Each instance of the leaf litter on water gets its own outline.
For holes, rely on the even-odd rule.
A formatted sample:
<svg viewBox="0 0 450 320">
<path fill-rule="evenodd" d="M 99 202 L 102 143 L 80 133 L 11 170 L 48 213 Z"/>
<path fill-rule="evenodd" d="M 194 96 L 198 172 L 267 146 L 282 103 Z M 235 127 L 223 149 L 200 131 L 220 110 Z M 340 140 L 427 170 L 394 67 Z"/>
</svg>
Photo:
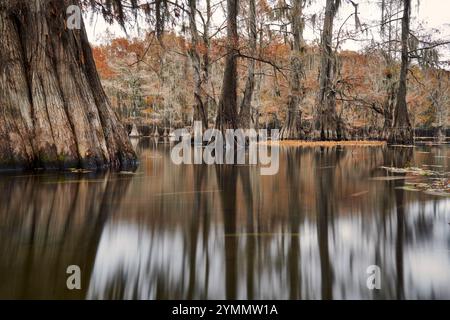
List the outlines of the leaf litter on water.
<svg viewBox="0 0 450 320">
<path fill-rule="evenodd" d="M 420 182 L 405 182 L 404 186 L 395 187 L 397 189 L 414 192 L 418 192 L 420 191 L 426 194 L 436 196 L 443 196 L 445 197 L 450 196 L 450 180 L 446 177 L 450 174 L 447 172 L 440 172 L 434 171 L 430 169 L 425 169 L 414 167 L 403 168 L 387 167 L 381 167 L 389 172 L 394 173 L 398 173 L 409 174 L 409 176 L 398 176 L 376 177 L 371 180 L 403 180 L 408 178 L 421 177 L 427 178 L 427 182 L 422 181 Z"/>
</svg>

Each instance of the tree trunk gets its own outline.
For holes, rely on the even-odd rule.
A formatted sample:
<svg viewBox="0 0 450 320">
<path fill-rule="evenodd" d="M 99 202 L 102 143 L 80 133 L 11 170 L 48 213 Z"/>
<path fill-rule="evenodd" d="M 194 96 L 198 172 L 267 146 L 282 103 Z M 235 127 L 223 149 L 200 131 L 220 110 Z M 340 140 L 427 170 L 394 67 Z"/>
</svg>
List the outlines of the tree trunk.
<svg viewBox="0 0 450 320">
<path fill-rule="evenodd" d="M 301 115 L 300 104 L 303 94 L 303 89 L 301 85 L 302 78 L 304 78 L 303 54 L 305 50 L 305 46 L 303 38 L 303 30 L 304 28 L 302 18 L 303 20 L 302 6 L 303 0 L 293 0 L 293 6 L 291 10 L 291 23 L 293 36 L 293 40 L 290 59 L 290 64 L 291 70 L 290 75 L 289 88 L 290 92 L 288 98 L 287 110 L 285 122 L 281 132 L 281 139 L 301 139 Z"/>
<path fill-rule="evenodd" d="M 205 104 L 207 119 L 208 124 L 210 118 L 209 113 L 212 106 L 212 100 L 211 95 L 209 92 L 211 81 L 210 82 L 211 66 L 210 56 L 211 50 L 211 46 L 210 31 L 212 19 L 212 15 L 211 0 L 206 0 L 206 21 L 203 25 L 203 45 L 205 48 L 203 51 L 202 59 L 203 67 L 203 74 L 202 72 L 203 79 L 202 79 L 204 87 L 209 88 L 204 90 L 204 94 L 206 95 L 204 104 Z"/>
<path fill-rule="evenodd" d="M 340 129 L 336 108 L 336 100 L 334 86 L 334 80 L 336 68 L 335 53 L 332 47 L 333 27 L 334 18 L 339 6 L 340 1 L 334 0 L 327 0 L 326 5 L 326 9 L 323 29 L 321 39 L 321 66 L 319 78 L 319 92 L 317 106 L 314 123 L 315 129 L 314 138 L 324 140 L 331 140 L 340 139 L 342 135 Z"/>
<path fill-rule="evenodd" d="M 0 167 L 11 169 L 23 169 L 41 167 L 52 169 L 61 169 L 69 167 L 98 168 L 111 167 L 116 169 L 134 165 L 136 157 L 124 128 L 113 111 L 101 85 L 83 24 L 80 30 L 67 30 L 66 25 L 65 9 L 74 1 L 35 0 L 35 1 L 17 1 L 0 4 L 0 63 L 0 104 L 3 112 L 0 116 Z"/>
<path fill-rule="evenodd" d="M 386 65 L 383 82 L 382 84 L 385 90 L 385 97 L 382 108 L 382 114 L 384 118 L 384 123 L 382 133 L 380 138 L 387 141 L 391 132 L 394 120 L 394 112 L 396 103 L 398 75 L 395 75 L 394 71 L 395 67 L 395 53 L 397 50 L 398 42 L 400 42 L 397 36 L 397 23 L 393 23 L 401 10 L 401 4 L 396 0 L 382 0 L 381 5 L 382 12 L 380 26 L 381 46 L 381 53 L 385 61 Z"/>
<path fill-rule="evenodd" d="M 443 73 L 441 70 L 437 70 L 436 78 L 437 80 L 437 85 L 430 95 L 431 101 L 436 111 L 436 125 L 435 138 L 438 143 L 445 142 L 446 138 L 445 125 L 445 119 L 447 119 L 445 102 L 442 101 L 442 97 L 444 89 L 443 88 Z"/>
<path fill-rule="evenodd" d="M 396 84 L 392 74 L 387 74 L 385 79 L 386 93 L 386 98 L 384 102 L 383 109 L 384 122 L 383 131 L 383 136 L 382 138 L 387 140 L 391 131 L 393 123 L 393 113 L 395 105 L 396 93 Z"/>
<path fill-rule="evenodd" d="M 382 139 L 388 140 L 393 123 L 393 115 L 395 106 L 396 94 L 396 79 L 393 72 L 395 63 L 394 64 L 393 47 L 393 28 L 397 28 L 392 25 L 392 19 L 396 13 L 393 12 L 399 10 L 396 5 L 394 9 L 394 0 L 382 0 L 381 6 L 382 12 L 381 19 L 380 34 L 383 42 L 387 43 L 382 45 L 382 54 L 386 62 L 386 68 L 384 82 L 386 97 L 383 106 L 383 111 L 384 123 L 382 135 Z M 387 36 L 387 41 L 384 41 Z"/>
<path fill-rule="evenodd" d="M 255 100 L 255 107 L 253 111 L 254 121 L 254 126 L 255 130 L 259 130 L 260 126 L 261 104 L 261 87 L 264 80 L 264 76 L 262 63 L 263 62 L 259 61 L 257 63 L 257 67 L 259 72 L 258 76 L 255 81 L 255 90 L 254 94 Z M 260 22 L 259 35 L 259 45 L 258 43 L 259 52 L 262 52 L 263 48 L 263 22 Z"/>
<path fill-rule="evenodd" d="M 446 134 L 445 129 L 441 126 L 440 126 L 436 128 L 435 138 L 436 142 L 441 143 L 445 142 L 446 138 Z"/>
<path fill-rule="evenodd" d="M 255 60 L 250 58 L 248 65 L 248 71 L 243 98 L 240 108 L 239 119 L 239 128 L 250 128 L 252 120 L 251 114 L 252 106 L 252 99 L 255 86 Z M 256 16 L 256 7 L 255 0 L 249 0 L 249 39 L 250 55 L 255 57 L 257 46 L 257 39 Z"/>
<path fill-rule="evenodd" d="M 238 43 L 237 22 L 238 6 L 239 0 L 227 0 L 227 54 L 224 73 L 221 95 L 218 108 L 218 113 L 216 121 L 216 127 L 223 132 L 227 129 L 237 129 L 237 57 L 238 53 L 237 49 Z"/>
<path fill-rule="evenodd" d="M 404 9 L 402 21 L 402 31 L 401 42 L 402 46 L 401 55 L 401 64 L 400 77 L 397 95 L 397 99 L 394 117 L 394 124 L 388 142 L 390 143 L 409 144 L 413 144 L 414 140 L 413 136 L 413 132 L 409 118 L 406 100 L 407 90 L 407 75 L 409 63 L 408 48 L 408 42 L 410 26 L 411 0 L 404 0 Z"/>
<path fill-rule="evenodd" d="M 190 26 L 189 28 L 191 35 L 191 48 L 189 51 L 194 71 L 194 97 L 195 101 L 194 108 L 194 121 L 202 121 L 202 126 L 205 131 L 208 127 L 207 106 L 207 97 L 206 92 L 203 86 L 204 77 L 202 74 L 203 69 L 202 64 L 201 58 L 199 52 L 199 36 L 196 23 L 196 15 L 197 11 L 196 2 L 198 0 L 189 0 L 189 22 Z"/>
</svg>

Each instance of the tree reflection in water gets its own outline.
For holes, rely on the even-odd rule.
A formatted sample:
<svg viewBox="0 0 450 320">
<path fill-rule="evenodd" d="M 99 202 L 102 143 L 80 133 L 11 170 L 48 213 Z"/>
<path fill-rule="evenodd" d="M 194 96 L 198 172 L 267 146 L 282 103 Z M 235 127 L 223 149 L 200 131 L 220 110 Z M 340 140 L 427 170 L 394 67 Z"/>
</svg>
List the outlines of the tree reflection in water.
<svg viewBox="0 0 450 320">
<path fill-rule="evenodd" d="M 422 181 L 428 177 L 413 178 L 405 176 L 387 180 L 371 178 L 388 175 L 380 166 L 420 166 L 424 164 L 442 165 L 442 171 L 448 171 L 449 147 L 419 147 L 415 149 L 375 147 L 282 148 L 280 155 L 280 170 L 276 176 L 260 176 L 258 168 L 250 166 L 173 165 L 170 159 L 170 144 L 141 139 L 137 145 L 142 164 L 136 174 L 11 174 L 2 176 L 0 200 L 0 298 L 20 298 L 159 299 L 163 298 L 338 299 L 387 299 L 450 298 L 450 199 L 404 190 L 405 181 Z M 82 272 L 82 291 L 66 290 L 66 267 L 72 264 L 80 265 Z M 366 288 L 367 266 L 377 264 L 382 269 L 382 290 L 372 292 Z"/>
</svg>

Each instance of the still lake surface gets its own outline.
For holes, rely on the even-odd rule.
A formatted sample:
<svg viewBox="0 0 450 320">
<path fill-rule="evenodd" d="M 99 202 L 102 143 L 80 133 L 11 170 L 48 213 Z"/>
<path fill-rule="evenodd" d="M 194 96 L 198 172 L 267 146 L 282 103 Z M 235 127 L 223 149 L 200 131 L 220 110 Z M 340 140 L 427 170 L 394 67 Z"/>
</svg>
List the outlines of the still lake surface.
<svg viewBox="0 0 450 320">
<path fill-rule="evenodd" d="M 0 182 L 0 298 L 33 299 L 223 299 L 450 299 L 450 197 L 407 189 L 410 183 L 433 183 L 450 171 L 450 145 L 424 145 L 413 148 L 387 147 L 281 147 L 279 173 L 273 176 L 261 176 L 257 166 L 174 165 L 170 158 L 171 143 L 147 138 L 133 141 L 142 161 L 136 173 L 71 173 L 1 174 Z M 81 290 L 68 291 L 66 267 L 77 264 L 81 269 Z M 370 291 L 366 285 L 369 265 L 378 265 L 381 270 L 381 290 Z M 388 173 L 383 167 L 417 167 L 437 172 L 432 176 Z"/>
</svg>

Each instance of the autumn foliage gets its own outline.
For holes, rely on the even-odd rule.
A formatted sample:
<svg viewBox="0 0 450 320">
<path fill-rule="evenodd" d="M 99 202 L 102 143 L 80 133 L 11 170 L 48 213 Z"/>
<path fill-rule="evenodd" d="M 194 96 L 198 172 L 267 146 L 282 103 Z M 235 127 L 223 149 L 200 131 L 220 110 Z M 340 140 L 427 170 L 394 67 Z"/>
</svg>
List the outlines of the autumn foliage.
<svg viewBox="0 0 450 320">
<path fill-rule="evenodd" d="M 193 76 L 188 55 L 191 44 L 183 37 L 170 33 L 166 33 L 161 44 L 151 33 L 143 39 L 114 38 L 105 45 L 93 47 L 94 57 L 98 70 L 113 104 L 123 118 L 136 117 L 143 121 L 160 122 L 185 123 L 192 116 L 193 100 Z M 398 73 L 399 65 L 385 66 L 382 57 L 376 53 L 364 54 L 352 51 L 341 51 L 338 55 L 338 76 L 335 84 L 337 92 L 337 111 L 352 127 L 382 127 L 383 118 L 378 111 L 387 96 L 382 84 L 388 75 L 393 76 Z M 254 103 L 260 114 L 260 125 L 280 126 L 285 117 L 285 109 L 288 93 L 287 77 L 290 48 L 281 37 L 273 36 L 271 40 L 263 43 L 257 63 L 257 74 L 256 81 L 260 83 L 254 94 Z M 413 65 L 408 80 L 409 87 L 407 99 L 414 127 L 429 127 L 434 125 L 436 114 L 431 93 L 438 83 L 436 71 Z M 310 46 L 307 53 L 304 84 L 305 96 L 301 107 L 304 119 L 310 121 L 313 117 L 318 84 L 319 47 Z M 219 97 L 226 42 L 224 38 L 217 38 L 212 41 L 210 50 L 212 70 L 211 83 L 208 93 L 216 103 Z M 241 57 L 238 64 L 238 75 L 241 80 L 245 78 L 247 67 L 247 60 Z M 450 83 L 448 72 L 442 72 L 440 80 L 448 87 Z M 239 44 L 240 52 L 246 53 L 246 43 L 244 38 Z M 206 49 L 202 44 L 198 44 L 197 49 L 200 54 L 204 54 Z M 450 101 L 450 92 L 444 92 L 443 103 Z M 239 81 L 240 86 L 238 94 L 242 93 L 244 81 Z M 214 118 L 214 109 L 210 117 Z"/>
</svg>

